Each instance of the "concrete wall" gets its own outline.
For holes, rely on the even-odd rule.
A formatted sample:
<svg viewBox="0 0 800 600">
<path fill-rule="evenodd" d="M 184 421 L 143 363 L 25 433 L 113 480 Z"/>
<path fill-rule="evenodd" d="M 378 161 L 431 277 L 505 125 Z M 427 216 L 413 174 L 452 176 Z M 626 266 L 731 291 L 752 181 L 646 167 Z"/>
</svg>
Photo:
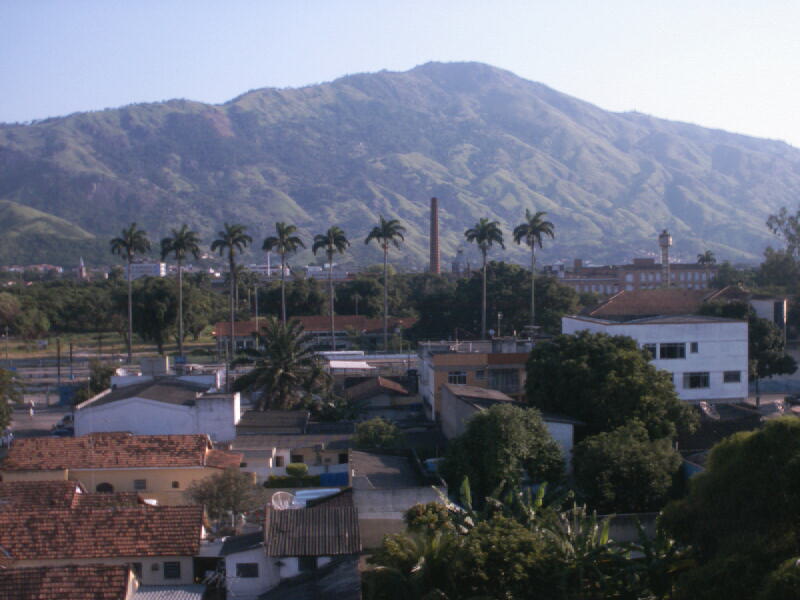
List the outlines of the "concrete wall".
<svg viewBox="0 0 800 600">
<path fill-rule="evenodd" d="M 279 558 L 271 557 L 277 562 L 281 563 L 279 570 L 280 579 L 284 579 L 296 576 L 300 574 L 299 563 L 298 557 L 281 557 Z M 323 567 L 331 562 L 331 557 L 326 557 L 322 556 L 317 558 L 317 568 Z"/>
<path fill-rule="evenodd" d="M 682 399 L 693 402 L 705 401 L 714 402 L 736 402 L 746 398 L 748 394 L 748 331 L 746 322 L 716 322 L 658 323 L 635 324 L 627 323 L 600 323 L 565 316 L 562 320 L 562 331 L 566 334 L 572 334 L 582 330 L 633 337 L 639 345 L 669 343 L 686 343 L 685 359 L 655 359 L 651 361 L 657 368 L 671 372 L 678 396 Z M 709 388 L 688 389 L 684 384 L 684 373 L 691 372 L 709 372 Z M 739 371 L 741 380 L 737 383 L 724 383 L 723 378 L 724 371 Z M 692 353 L 689 346 L 693 342 L 698 343 L 698 352 Z"/>
<path fill-rule="evenodd" d="M 225 556 L 226 582 L 228 597 L 238 600 L 254 600 L 261 594 L 269 590 L 280 582 L 279 568 L 275 564 L 275 559 L 266 556 L 263 546 L 249 550 Z M 258 563 L 259 572 L 257 578 L 245 578 L 237 577 L 236 563 Z"/>
</svg>

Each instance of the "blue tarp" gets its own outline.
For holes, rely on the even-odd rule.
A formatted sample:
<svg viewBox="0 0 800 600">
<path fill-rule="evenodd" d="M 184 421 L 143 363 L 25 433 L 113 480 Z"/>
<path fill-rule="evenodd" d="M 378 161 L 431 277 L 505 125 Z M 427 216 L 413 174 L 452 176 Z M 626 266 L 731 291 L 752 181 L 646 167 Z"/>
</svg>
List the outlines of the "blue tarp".
<svg viewBox="0 0 800 600">
<path fill-rule="evenodd" d="M 320 473 L 320 486 L 325 487 L 346 487 L 348 484 L 348 472 L 342 472 L 340 473 Z"/>
</svg>

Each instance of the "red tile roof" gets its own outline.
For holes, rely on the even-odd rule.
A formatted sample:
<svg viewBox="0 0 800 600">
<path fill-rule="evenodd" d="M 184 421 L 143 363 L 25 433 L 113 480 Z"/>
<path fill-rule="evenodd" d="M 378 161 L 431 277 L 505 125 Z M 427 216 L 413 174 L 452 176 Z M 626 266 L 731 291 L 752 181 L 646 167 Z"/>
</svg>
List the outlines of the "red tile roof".
<svg viewBox="0 0 800 600">
<path fill-rule="evenodd" d="M 125 600 L 128 591 L 129 571 L 128 566 L 87 565 L 69 565 L 71 566 L 17 568 L 0 571 L 0 598 L 18 600 Z"/>
<path fill-rule="evenodd" d="M 697 312 L 707 297 L 714 293 L 707 290 L 692 290 L 676 288 L 627 291 L 619 292 L 597 307 L 586 312 L 586 316 L 601 318 L 637 317 L 659 315 L 683 315 Z"/>
<path fill-rule="evenodd" d="M 347 397 L 354 400 L 359 400 L 373 397 L 380 394 L 399 395 L 407 396 L 409 393 L 407 389 L 399 383 L 390 379 L 378 376 L 377 378 L 370 378 L 347 389 L 346 392 Z"/>
<path fill-rule="evenodd" d="M 339 331 L 349 329 L 359 332 L 378 333 L 383 331 L 383 318 L 370 318 L 360 315 L 336 315 L 335 320 L 335 329 Z M 307 333 L 330 332 L 330 316 L 311 315 L 291 318 L 300 322 Z M 237 337 L 248 337 L 256 333 L 256 323 L 254 319 L 249 321 L 240 321 L 235 323 L 235 332 Z M 388 327 L 391 333 L 396 327 L 409 328 L 418 320 L 413 317 L 405 317 L 403 318 L 389 318 Z M 223 321 L 215 324 L 214 331 L 216 337 L 229 336 L 230 328 L 230 321 Z M 263 327 L 263 321 L 259 322 Z"/>
<path fill-rule="evenodd" d="M 144 502 L 136 492 L 106 493 L 86 493 L 80 483 L 73 481 L 14 481 L 12 482 L 0 482 L 0 510 L 12 510 L 62 508 L 135 506 Z"/>
<path fill-rule="evenodd" d="M 158 506 L 141 505 L 134 507 L 110 508 L 94 508 L 0 511 L 0 546 L 15 560 L 128 557 L 163 556 L 195 556 L 199 550 L 203 520 L 203 508 L 199 506 Z"/>
<path fill-rule="evenodd" d="M 133 435 L 129 433 L 94 433 L 89 435 L 73 438 L 37 438 L 17 439 L 13 442 L 6 458 L 0 466 L 0 470 L 10 471 L 33 470 L 143 468 L 166 468 L 206 466 L 220 468 L 232 466 L 238 467 L 242 460 L 242 455 L 212 449 L 210 440 L 204 435 Z"/>
</svg>

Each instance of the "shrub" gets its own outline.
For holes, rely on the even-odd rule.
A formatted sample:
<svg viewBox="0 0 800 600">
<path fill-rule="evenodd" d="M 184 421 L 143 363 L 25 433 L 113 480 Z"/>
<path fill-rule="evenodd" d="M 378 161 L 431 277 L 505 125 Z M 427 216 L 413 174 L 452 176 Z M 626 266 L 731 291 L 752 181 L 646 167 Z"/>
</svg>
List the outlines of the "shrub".
<svg viewBox="0 0 800 600">
<path fill-rule="evenodd" d="M 372 449 L 384 449 L 395 448 L 398 444 L 400 440 L 400 433 L 397 427 L 392 423 L 379 417 L 377 417 L 357 424 L 355 428 L 355 443 L 358 448 Z"/>
<path fill-rule="evenodd" d="M 308 473 L 308 466 L 304 463 L 289 463 L 286 467 L 286 471 L 289 476 L 292 477 L 298 478 L 306 476 Z"/>
</svg>

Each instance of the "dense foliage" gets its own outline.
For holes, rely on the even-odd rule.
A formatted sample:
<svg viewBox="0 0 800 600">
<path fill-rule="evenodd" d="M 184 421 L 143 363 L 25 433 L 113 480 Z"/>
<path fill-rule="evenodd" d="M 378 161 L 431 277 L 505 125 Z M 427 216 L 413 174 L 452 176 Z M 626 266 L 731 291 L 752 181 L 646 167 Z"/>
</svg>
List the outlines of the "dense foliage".
<svg viewBox="0 0 800 600">
<path fill-rule="evenodd" d="M 12 405 L 23 400 L 22 389 L 18 380 L 14 377 L 14 373 L 8 370 L 0 368 L 0 433 L 4 432 L 10 423 L 12 414 Z"/>
<path fill-rule="evenodd" d="M 261 508 L 267 503 L 267 492 L 261 487 L 255 484 L 253 474 L 242 472 L 237 469 L 229 468 L 219 473 L 193 482 L 186 492 L 187 497 L 193 502 L 204 506 L 209 517 L 220 525 L 224 525 L 244 513 Z"/>
<path fill-rule="evenodd" d="M 401 432 L 395 424 L 380 417 L 373 418 L 356 424 L 355 429 L 354 442 L 357 448 L 364 449 L 390 449 L 398 447 L 401 440 Z"/>
</svg>

